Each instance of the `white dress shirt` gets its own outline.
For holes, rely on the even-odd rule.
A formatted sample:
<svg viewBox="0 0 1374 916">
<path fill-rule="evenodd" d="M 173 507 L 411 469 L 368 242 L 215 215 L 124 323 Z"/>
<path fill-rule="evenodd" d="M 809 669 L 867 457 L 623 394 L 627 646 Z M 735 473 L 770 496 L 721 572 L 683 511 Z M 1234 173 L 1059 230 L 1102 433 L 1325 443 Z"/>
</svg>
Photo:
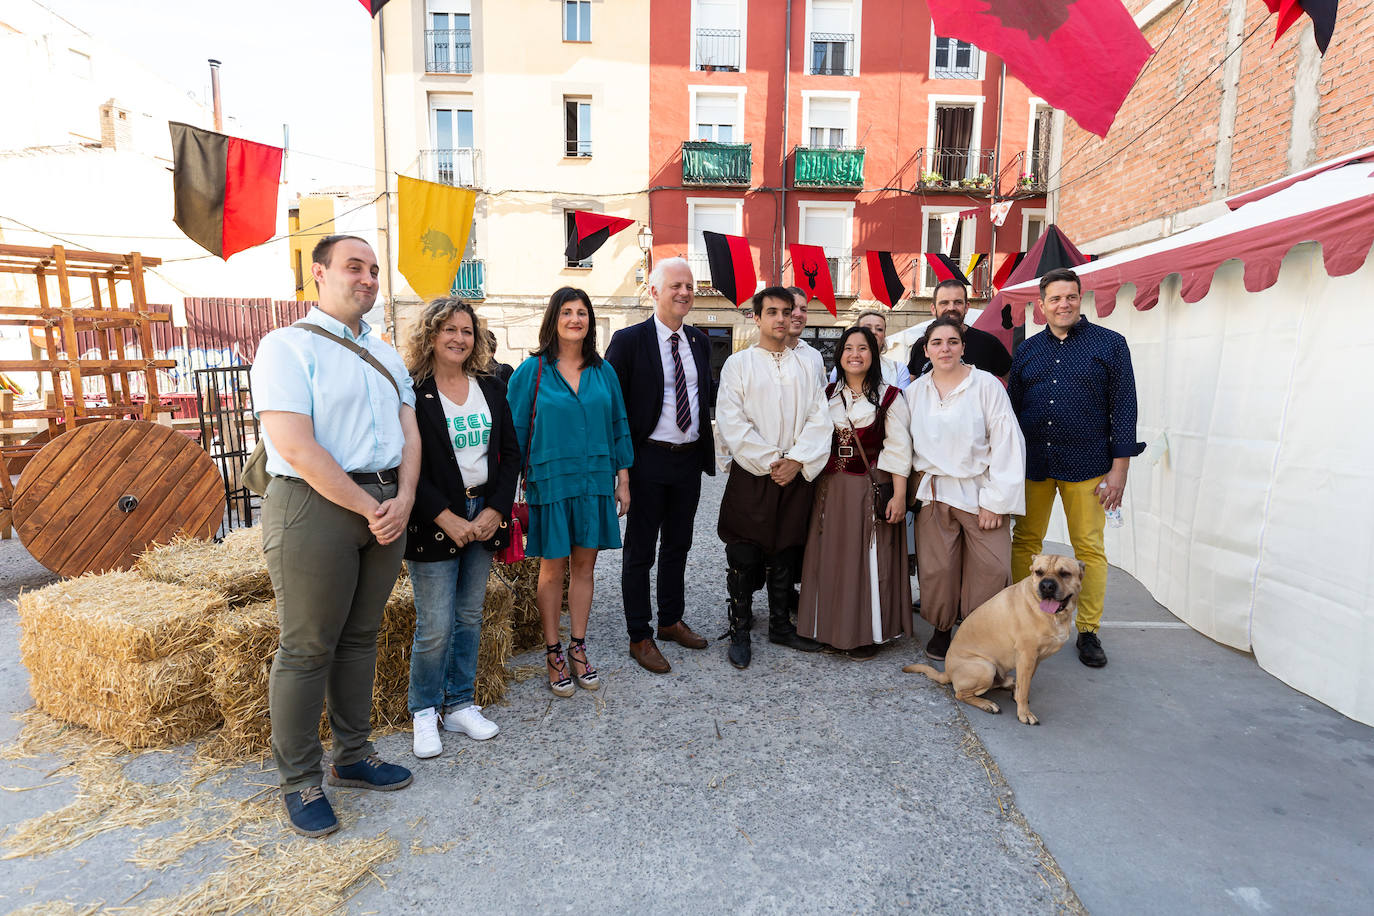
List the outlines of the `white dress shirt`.
<svg viewBox="0 0 1374 916">
<path fill-rule="evenodd" d="M 925 472 L 915 497 L 924 501 L 937 500 L 962 511 L 976 514 L 981 507 L 998 514 L 1024 515 L 1026 443 L 1005 389 L 996 377 L 972 366 L 968 377 L 941 399 L 930 371 L 913 381 L 904 394 L 910 408 L 915 472 Z"/>
<path fill-rule="evenodd" d="M 792 350 L 802 361 L 805 366 L 810 370 L 815 380 L 822 390 L 826 387 L 826 378 L 824 364 L 824 359 L 819 350 L 811 346 L 803 339 L 799 339 L 796 345 Z"/>
<path fill-rule="evenodd" d="M 755 476 L 769 475 L 772 462 L 784 457 L 800 462 L 805 480 L 814 480 L 829 459 L 832 424 L 826 408 L 824 390 L 816 385 L 812 373 L 792 349 L 775 354 L 755 345 L 730 356 L 722 367 L 716 406 L 716 427 L 730 459 Z"/>
<path fill-rule="evenodd" d="M 659 419 L 649 437 L 656 441 L 677 444 L 687 444 L 698 439 L 700 432 L 698 377 L 696 363 L 683 325 L 677 332 L 671 330 L 654 315 L 653 319 L 657 334 L 664 379 L 663 401 Z M 687 393 L 691 414 L 691 423 L 685 432 L 677 426 L 677 403 L 670 337 L 675 332 L 679 338 L 678 351 L 686 383 Z"/>
</svg>

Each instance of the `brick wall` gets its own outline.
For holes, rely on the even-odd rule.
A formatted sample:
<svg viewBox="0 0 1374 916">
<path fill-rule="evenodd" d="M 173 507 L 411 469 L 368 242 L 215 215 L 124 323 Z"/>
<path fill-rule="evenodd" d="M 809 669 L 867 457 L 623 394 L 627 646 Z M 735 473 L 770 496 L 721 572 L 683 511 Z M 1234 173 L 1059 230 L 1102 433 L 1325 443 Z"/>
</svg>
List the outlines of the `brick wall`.
<svg viewBox="0 0 1374 916">
<path fill-rule="evenodd" d="M 1073 240 L 1087 242 L 1247 190 L 1290 173 L 1290 156 L 1298 168 L 1371 144 L 1369 102 L 1374 90 L 1374 74 L 1365 63 L 1374 51 L 1374 0 L 1341 3 L 1335 34 L 1324 59 L 1317 55 L 1305 16 L 1271 49 L 1276 20 L 1261 3 L 1245 2 L 1238 39 L 1259 28 L 1231 60 L 1207 75 L 1225 56 L 1234 0 L 1197 0 L 1176 3 L 1143 30 L 1146 38 L 1158 51 L 1122 108 L 1107 139 L 1100 139 L 1065 121 L 1058 222 Z M 1228 151 L 1227 91 L 1234 96 L 1234 131 Z M 1148 0 L 1127 0 L 1133 13 L 1148 5 Z M 1162 120 L 1137 140 L 1142 130 L 1162 115 Z"/>
</svg>

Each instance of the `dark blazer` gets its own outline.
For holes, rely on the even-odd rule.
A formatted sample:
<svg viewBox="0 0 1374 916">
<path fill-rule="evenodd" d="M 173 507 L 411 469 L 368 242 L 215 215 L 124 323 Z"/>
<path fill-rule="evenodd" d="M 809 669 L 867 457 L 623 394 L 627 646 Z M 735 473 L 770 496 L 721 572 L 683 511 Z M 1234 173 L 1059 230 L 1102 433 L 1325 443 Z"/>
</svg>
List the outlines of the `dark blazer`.
<svg viewBox="0 0 1374 916">
<path fill-rule="evenodd" d="M 451 559 L 457 548 L 434 521 L 445 508 L 465 517 L 465 488 L 447 428 L 446 420 L 435 380 L 431 377 L 415 385 L 417 425 L 419 429 L 422 455 L 414 505 L 409 521 L 405 559 L 427 561 Z M 520 455 L 504 384 L 492 375 L 474 376 L 493 416 L 488 452 L 487 506 L 499 512 L 509 522 L 520 468 Z"/>
<path fill-rule="evenodd" d="M 655 323 L 653 315 L 647 320 L 615 332 L 604 356 L 617 373 L 625 402 L 632 442 L 638 456 L 658 422 L 661 413 L 665 378 Z M 715 450 L 710 415 L 712 381 L 710 372 L 708 339 L 702 331 L 684 323 L 683 327 L 697 371 L 700 433 L 698 441 L 701 469 L 709 475 L 715 475 Z"/>
</svg>

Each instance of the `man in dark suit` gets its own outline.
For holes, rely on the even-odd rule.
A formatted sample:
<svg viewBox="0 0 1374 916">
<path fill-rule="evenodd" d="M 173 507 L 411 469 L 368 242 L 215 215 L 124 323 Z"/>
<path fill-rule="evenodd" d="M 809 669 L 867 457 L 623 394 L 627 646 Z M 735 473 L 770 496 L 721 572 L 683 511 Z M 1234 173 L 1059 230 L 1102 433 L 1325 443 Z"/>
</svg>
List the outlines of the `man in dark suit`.
<svg viewBox="0 0 1374 916">
<path fill-rule="evenodd" d="M 704 649 L 708 643 L 684 622 L 686 558 L 692 541 L 702 473 L 715 474 L 714 442 L 709 411 L 711 384 L 708 341 L 705 333 L 684 323 L 694 299 L 694 279 L 688 263 L 680 257 L 659 261 L 648 278 L 649 293 L 656 312 L 648 320 L 615 332 L 604 355 L 617 373 L 622 388 L 635 455 L 629 481 L 631 497 L 622 560 L 622 593 L 632 658 L 653 673 L 666 673 L 671 669 L 652 637 L 649 574 L 659 541 L 657 585 L 658 638 L 672 640 L 687 648 Z"/>
</svg>

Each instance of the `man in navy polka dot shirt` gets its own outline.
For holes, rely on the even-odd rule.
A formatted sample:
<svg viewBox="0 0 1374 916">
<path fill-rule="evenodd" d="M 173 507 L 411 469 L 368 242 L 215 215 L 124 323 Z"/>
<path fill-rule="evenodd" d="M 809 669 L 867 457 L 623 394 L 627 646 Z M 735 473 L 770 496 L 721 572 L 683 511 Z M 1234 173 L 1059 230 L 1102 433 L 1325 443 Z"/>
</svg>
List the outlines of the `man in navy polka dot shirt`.
<svg viewBox="0 0 1374 916">
<path fill-rule="evenodd" d="M 1041 551 L 1056 493 L 1062 501 L 1074 553 L 1087 566 L 1077 607 L 1078 653 L 1083 664 L 1098 668 L 1108 663 L 1098 635 L 1106 591 L 1107 565 L 1103 544 L 1105 513 L 1120 506 L 1130 459 L 1145 449 L 1136 439 L 1137 401 L 1129 348 L 1123 335 L 1090 323 L 1081 313 L 1081 284 L 1074 271 L 1056 268 L 1040 279 L 1040 306 L 1048 324 L 1043 331 L 1027 338 L 1016 351 L 1008 378 L 1008 393 L 1025 437 L 1027 450 L 1026 511 L 1013 530 L 1012 571 L 1014 582 L 1028 576 L 1031 557 Z"/>
</svg>

